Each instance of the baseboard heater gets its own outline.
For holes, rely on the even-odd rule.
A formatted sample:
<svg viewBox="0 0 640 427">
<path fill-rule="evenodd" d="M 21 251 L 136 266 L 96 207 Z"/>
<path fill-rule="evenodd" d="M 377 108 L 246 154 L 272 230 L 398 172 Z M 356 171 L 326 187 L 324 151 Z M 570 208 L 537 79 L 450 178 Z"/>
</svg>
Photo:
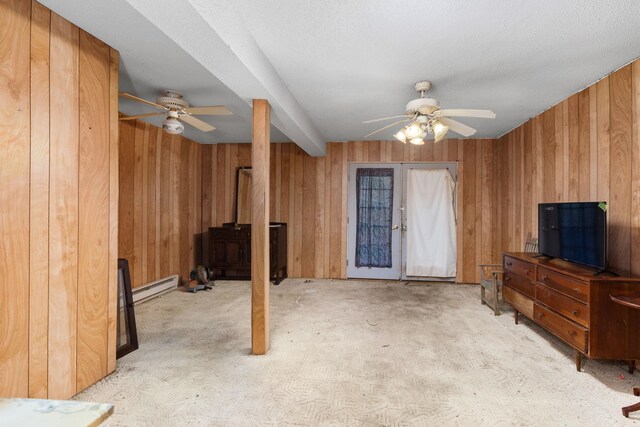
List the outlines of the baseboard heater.
<svg viewBox="0 0 640 427">
<path fill-rule="evenodd" d="M 133 301 L 135 305 L 159 296 L 177 288 L 179 279 L 179 275 L 175 275 L 164 278 L 158 280 L 136 288 L 132 290 Z"/>
</svg>

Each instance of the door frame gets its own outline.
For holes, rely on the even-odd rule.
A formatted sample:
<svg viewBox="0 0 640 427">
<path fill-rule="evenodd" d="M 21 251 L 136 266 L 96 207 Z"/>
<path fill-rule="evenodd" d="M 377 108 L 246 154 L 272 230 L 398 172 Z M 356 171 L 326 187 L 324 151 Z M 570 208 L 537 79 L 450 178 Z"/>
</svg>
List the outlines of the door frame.
<svg viewBox="0 0 640 427">
<path fill-rule="evenodd" d="M 418 162 L 348 162 L 347 191 L 348 202 L 347 211 L 347 266 L 346 275 L 347 279 L 354 278 L 422 281 L 450 281 L 455 282 L 460 273 L 459 269 L 460 265 L 458 258 L 457 262 L 456 277 L 448 278 L 441 278 L 410 276 L 406 276 L 406 233 L 404 229 L 406 225 L 406 210 L 407 190 L 405 185 L 409 169 L 424 169 L 428 170 L 439 169 L 448 169 L 455 183 L 454 198 L 454 213 L 456 217 L 456 258 L 460 257 L 459 225 L 458 216 L 460 212 L 458 204 L 458 194 L 460 190 L 459 173 L 459 162 Z M 379 277 L 363 276 L 354 271 L 355 240 L 354 235 L 356 212 L 356 203 L 350 196 L 355 193 L 355 177 L 356 169 L 361 167 L 386 168 L 400 169 L 399 180 L 397 170 L 394 174 L 394 186 L 400 185 L 400 191 L 394 191 L 394 225 L 398 224 L 400 229 L 399 233 L 394 235 L 394 240 L 399 240 L 399 246 L 395 250 L 400 252 L 400 259 L 399 274 L 382 275 Z M 396 206 L 396 196 L 401 198 Z"/>
</svg>

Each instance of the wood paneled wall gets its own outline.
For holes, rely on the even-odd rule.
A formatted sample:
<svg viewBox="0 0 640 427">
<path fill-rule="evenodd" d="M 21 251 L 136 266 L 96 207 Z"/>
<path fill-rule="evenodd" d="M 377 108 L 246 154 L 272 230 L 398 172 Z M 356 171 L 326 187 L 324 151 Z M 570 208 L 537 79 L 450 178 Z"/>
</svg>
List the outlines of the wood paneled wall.
<svg viewBox="0 0 640 427">
<path fill-rule="evenodd" d="M 117 261 L 118 135 L 117 122 L 118 52 L 37 3 L 26 0 L 9 0 L 0 3 L 0 180 L 0 229 L 2 233 L 0 258 L 0 396 L 67 399 L 115 370 L 117 279 Z"/>
<path fill-rule="evenodd" d="M 196 262 L 200 246 L 197 236 L 201 226 L 201 176 L 202 172 L 201 157 L 203 146 L 179 135 L 171 135 L 150 124 L 137 121 L 120 121 L 120 148 L 119 257 L 129 259 L 132 286 L 136 287 L 175 274 L 187 275 Z"/>
<path fill-rule="evenodd" d="M 500 242 L 494 231 L 498 216 L 499 178 L 499 146 L 496 140 L 465 140 L 449 139 L 436 144 L 428 143 L 421 147 L 388 141 L 359 141 L 327 144 L 327 157 L 318 158 L 309 156 L 293 143 L 271 144 L 270 194 L 270 216 L 272 221 L 288 223 L 288 241 L 289 251 L 288 268 L 290 277 L 323 278 L 346 278 L 347 238 L 346 218 L 347 206 L 347 175 L 349 162 L 428 162 L 459 161 L 458 264 L 458 282 L 478 282 L 478 263 L 499 261 Z M 202 145 L 202 230 L 233 221 L 235 173 L 237 166 L 251 166 L 251 144 Z"/>
<path fill-rule="evenodd" d="M 529 232 L 537 235 L 537 204 L 543 202 L 570 201 L 608 201 L 609 255 L 610 268 L 622 274 L 640 275 L 640 61 L 636 60 L 515 129 L 500 139 L 502 154 L 501 203 L 503 207 L 501 250 L 515 250 L 521 247 L 524 236 Z"/>
</svg>

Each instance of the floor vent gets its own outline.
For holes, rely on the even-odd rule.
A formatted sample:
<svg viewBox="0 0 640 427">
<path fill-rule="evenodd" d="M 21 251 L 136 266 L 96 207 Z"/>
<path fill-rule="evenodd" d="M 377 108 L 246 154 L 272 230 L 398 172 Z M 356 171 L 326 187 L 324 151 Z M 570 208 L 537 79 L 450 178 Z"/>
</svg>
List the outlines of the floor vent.
<svg viewBox="0 0 640 427">
<path fill-rule="evenodd" d="M 178 287 L 179 275 L 174 275 L 150 283 L 134 289 L 132 291 L 133 300 L 134 304 L 138 304 L 159 296 L 172 290 Z"/>
</svg>

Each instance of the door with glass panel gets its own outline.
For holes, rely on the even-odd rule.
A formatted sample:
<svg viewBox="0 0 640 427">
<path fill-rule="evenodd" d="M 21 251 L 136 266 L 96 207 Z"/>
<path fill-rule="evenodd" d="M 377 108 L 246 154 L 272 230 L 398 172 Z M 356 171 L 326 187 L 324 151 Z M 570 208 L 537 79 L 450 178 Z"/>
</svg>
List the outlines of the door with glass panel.
<svg viewBox="0 0 640 427">
<path fill-rule="evenodd" d="M 402 194 L 402 176 L 400 164 L 350 164 L 348 186 L 349 201 L 348 206 L 348 232 L 347 277 L 355 278 L 401 279 L 401 258 L 400 205 Z"/>
</svg>

